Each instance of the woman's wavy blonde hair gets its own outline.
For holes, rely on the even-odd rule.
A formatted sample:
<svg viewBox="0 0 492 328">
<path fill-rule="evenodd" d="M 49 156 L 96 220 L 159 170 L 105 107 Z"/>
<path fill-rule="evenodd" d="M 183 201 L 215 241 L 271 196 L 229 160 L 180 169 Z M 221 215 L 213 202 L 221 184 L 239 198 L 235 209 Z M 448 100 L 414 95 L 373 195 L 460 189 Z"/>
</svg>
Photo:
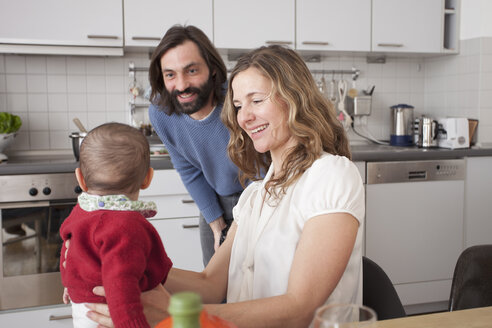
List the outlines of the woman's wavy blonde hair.
<svg viewBox="0 0 492 328">
<path fill-rule="evenodd" d="M 240 180 L 243 185 L 249 180 L 253 181 L 261 179 L 261 175 L 266 172 L 272 161 L 269 152 L 261 154 L 256 151 L 252 141 L 244 130 L 242 130 L 237 121 L 237 112 L 233 104 L 234 92 L 231 85 L 235 77 L 241 72 L 253 67 L 272 82 L 271 99 L 276 102 L 281 101 L 287 104 L 288 114 L 288 126 L 292 135 L 297 141 L 297 145 L 289 150 L 280 175 L 276 176 L 267 183 L 266 190 L 277 198 L 304 173 L 323 152 L 344 156 L 351 159 L 348 139 L 342 126 L 336 117 L 335 111 L 332 105 L 319 90 L 308 68 L 301 57 L 293 50 L 276 45 L 256 49 L 241 57 L 232 71 L 228 83 L 228 89 L 221 118 L 225 125 L 230 130 L 230 139 L 228 145 L 228 155 L 240 170 Z"/>
</svg>

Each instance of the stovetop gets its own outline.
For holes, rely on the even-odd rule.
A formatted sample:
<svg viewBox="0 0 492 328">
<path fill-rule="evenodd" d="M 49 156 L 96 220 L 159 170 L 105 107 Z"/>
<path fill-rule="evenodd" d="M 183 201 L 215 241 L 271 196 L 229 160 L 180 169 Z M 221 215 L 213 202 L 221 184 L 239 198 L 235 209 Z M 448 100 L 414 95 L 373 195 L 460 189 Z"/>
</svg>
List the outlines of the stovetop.
<svg viewBox="0 0 492 328">
<path fill-rule="evenodd" d="M 70 151 L 61 150 L 63 151 L 27 151 L 7 154 L 8 160 L 5 162 L 0 163 L 0 175 L 42 174 L 59 173 L 73 173 L 80 163 L 75 160 L 73 153 Z M 160 169 L 172 169 L 173 167 L 168 155 L 161 156 L 151 156 L 151 165 L 155 170 Z"/>
<path fill-rule="evenodd" d="M 19 174 L 34 174 L 57 173 L 63 173 L 74 172 L 78 165 L 72 153 L 54 152 L 50 153 L 46 152 L 27 152 L 23 153 L 8 154 L 8 161 L 0 163 L 0 175 Z"/>
</svg>

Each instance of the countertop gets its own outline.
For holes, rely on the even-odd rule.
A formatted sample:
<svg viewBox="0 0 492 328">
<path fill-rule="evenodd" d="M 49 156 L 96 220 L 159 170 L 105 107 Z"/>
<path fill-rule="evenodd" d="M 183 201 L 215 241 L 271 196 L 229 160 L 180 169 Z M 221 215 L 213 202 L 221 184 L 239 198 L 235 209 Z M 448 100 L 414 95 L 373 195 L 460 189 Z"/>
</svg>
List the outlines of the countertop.
<svg viewBox="0 0 492 328">
<path fill-rule="evenodd" d="M 368 144 L 358 144 L 351 145 L 352 155 L 353 161 L 402 161 L 421 160 L 448 159 L 469 157 L 476 156 L 492 156 L 492 143 L 484 144 L 465 149 L 420 148 L 416 147 L 398 147 L 386 145 Z M 11 153 L 7 153 L 9 158 L 7 162 L 0 163 L 0 175 L 33 174 L 73 172 L 79 163 L 75 160 L 71 150 L 63 150 L 61 151 L 30 151 Z M 155 170 L 168 169 L 174 168 L 168 155 L 151 158 L 151 165 Z"/>
<path fill-rule="evenodd" d="M 79 162 L 75 160 L 73 153 L 70 151 L 30 151 L 28 152 L 21 152 L 8 154 L 8 161 L 0 163 L 0 175 L 34 174 L 74 172 L 79 165 Z M 162 155 L 164 156 L 151 157 L 151 166 L 155 170 L 170 169 L 174 168 L 168 155 Z"/>
<path fill-rule="evenodd" d="M 372 144 L 361 144 L 351 145 L 352 157 L 352 161 L 400 161 L 423 160 L 446 159 L 450 159 L 479 156 L 492 156 L 492 143 L 483 144 L 471 147 L 473 148 L 459 149 L 429 148 L 419 148 L 415 146 L 411 147 L 402 147 L 386 145 Z"/>
</svg>

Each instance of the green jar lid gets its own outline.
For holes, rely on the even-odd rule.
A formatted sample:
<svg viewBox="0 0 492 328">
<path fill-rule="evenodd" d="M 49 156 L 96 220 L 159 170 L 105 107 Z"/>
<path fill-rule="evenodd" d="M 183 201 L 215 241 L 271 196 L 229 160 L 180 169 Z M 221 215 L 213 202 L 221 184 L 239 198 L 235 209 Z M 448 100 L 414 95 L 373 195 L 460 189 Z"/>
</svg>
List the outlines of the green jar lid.
<svg viewBox="0 0 492 328">
<path fill-rule="evenodd" d="M 202 303 L 200 295 L 196 293 L 192 292 L 181 292 L 172 295 L 170 301 L 168 311 L 173 317 L 178 316 L 184 316 L 196 314 L 200 313 L 202 309 Z"/>
</svg>

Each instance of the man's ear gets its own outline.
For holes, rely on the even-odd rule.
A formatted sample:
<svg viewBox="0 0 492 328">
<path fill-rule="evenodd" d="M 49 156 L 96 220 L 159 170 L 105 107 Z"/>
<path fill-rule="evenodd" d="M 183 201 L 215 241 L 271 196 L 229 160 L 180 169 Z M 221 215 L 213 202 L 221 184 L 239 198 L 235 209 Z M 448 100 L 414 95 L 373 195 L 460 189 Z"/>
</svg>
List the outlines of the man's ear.
<svg viewBox="0 0 492 328">
<path fill-rule="evenodd" d="M 151 183 L 152 179 L 153 179 L 154 171 L 152 167 L 150 167 L 141 186 L 140 189 L 144 189 L 148 188 Z"/>
<path fill-rule="evenodd" d="M 80 169 L 81 168 L 76 168 L 75 171 L 76 178 L 81 189 L 86 192 L 88 189 L 86 185 L 85 180 Z"/>
</svg>

